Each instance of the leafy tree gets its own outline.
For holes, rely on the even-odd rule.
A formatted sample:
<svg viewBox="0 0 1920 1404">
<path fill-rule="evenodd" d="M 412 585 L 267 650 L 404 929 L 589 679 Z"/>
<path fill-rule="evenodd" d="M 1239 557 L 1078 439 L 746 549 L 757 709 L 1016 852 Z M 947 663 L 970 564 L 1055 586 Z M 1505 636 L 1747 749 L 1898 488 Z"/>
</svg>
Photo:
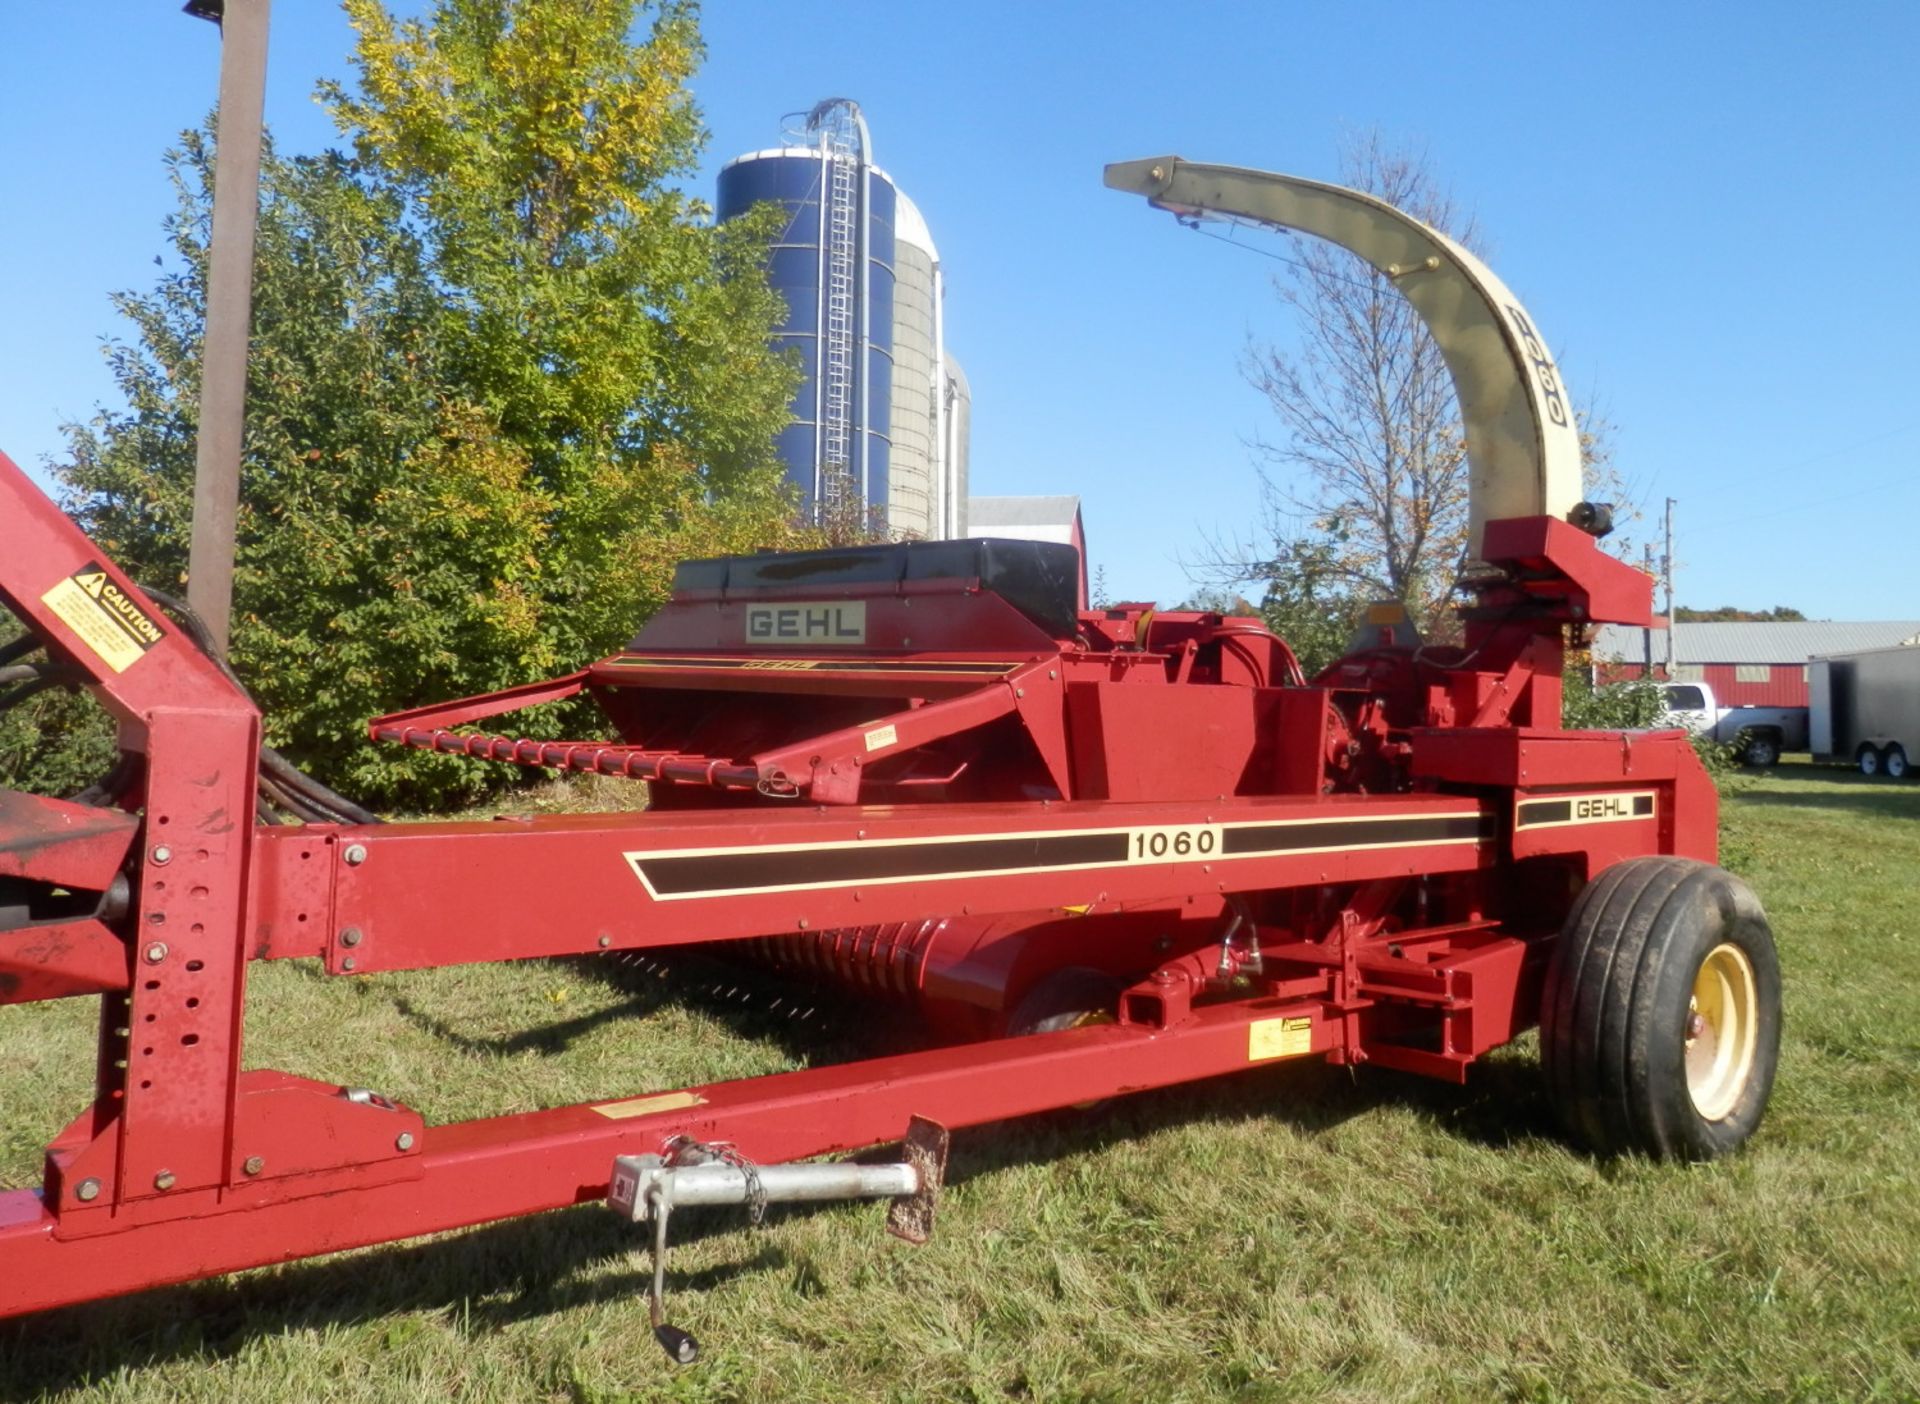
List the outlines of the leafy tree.
<svg viewBox="0 0 1920 1404">
<path fill-rule="evenodd" d="M 1257 615 L 1257 608 L 1233 591 L 1210 587 L 1196 590 L 1175 607 L 1179 610 L 1219 614 L 1226 617 L 1243 617 Z"/>
<path fill-rule="evenodd" d="M 1675 725 L 1667 717 L 1665 687 L 1655 679 L 1637 677 L 1596 687 L 1590 651 L 1569 651 L 1563 675 L 1563 725 L 1569 729 L 1602 730 L 1633 730 Z M 1736 784 L 1739 765 L 1738 748 L 1701 731 L 1688 738 L 1698 759 L 1723 789 Z"/>
<path fill-rule="evenodd" d="M 633 628 L 639 602 L 659 599 L 671 569 L 719 498 L 743 502 L 763 531 L 786 516 L 771 439 L 786 422 L 794 372 L 773 351 L 769 333 L 781 309 L 760 272 L 767 230 L 763 219 L 712 227 L 706 209 L 669 184 L 692 173 L 706 135 L 686 84 L 703 55 L 692 6 L 667 0 L 642 45 L 627 40 L 643 8 L 636 0 L 438 0 L 425 21 L 397 22 L 379 0 L 346 0 L 358 42 L 359 94 L 328 85 L 322 92 L 376 187 L 398 196 L 444 290 L 450 375 L 490 411 L 503 435 L 526 456 L 526 484 L 554 501 L 539 554 L 555 642 L 569 658 L 597 651 Z"/>
<path fill-rule="evenodd" d="M 1104 609 L 1111 607 L 1112 603 L 1109 585 L 1107 581 L 1105 564 L 1094 567 L 1089 602 L 1091 608 Z"/>
<path fill-rule="evenodd" d="M 1239 563 L 1228 583 L 1200 587 L 1182 608 L 1213 610 L 1225 614 L 1258 615 L 1269 629 L 1289 642 L 1309 679 L 1342 655 L 1363 616 L 1368 599 L 1352 590 L 1334 564 L 1332 547 L 1315 538 L 1272 543 L 1276 554 L 1269 559 Z M 1248 580 L 1264 586 L 1257 605 L 1231 585 Z"/>
<path fill-rule="evenodd" d="M 547 676 L 615 648 L 664 597 L 677 559 L 787 542 L 791 509 L 772 450 L 795 373 L 769 349 L 778 305 L 759 268 L 764 231 L 751 218 L 719 228 L 671 183 L 690 173 L 705 135 L 685 85 L 702 52 L 690 8 L 664 4 L 644 42 L 629 44 L 639 0 L 440 0 L 423 20 L 398 23 L 377 0 L 350 0 L 360 85 L 322 89 L 352 152 L 264 160 L 236 583 L 233 661 L 261 700 L 271 742 L 346 791 L 379 802 L 449 803 L 510 779 L 513 772 L 364 742 L 368 715 Z M 209 140 L 190 132 L 169 159 L 179 203 L 166 228 L 177 260 L 151 291 L 117 299 L 135 334 L 108 352 L 127 406 L 70 429 L 69 508 L 139 578 L 176 585 L 185 571 L 211 187 Z"/>
<path fill-rule="evenodd" d="M 1292 272 L 1275 279 L 1275 291 L 1300 333 L 1297 351 L 1251 340 L 1241 363 L 1244 376 L 1269 404 L 1282 433 L 1257 443 L 1263 514 L 1254 540 L 1213 543 L 1198 569 L 1214 584 L 1251 580 L 1267 584 L 1271 617 L 1304 658 L 1336 655 L 1366 602 L 1400 600 L 1425 635 L 1445 638 L 1454 626 L 1447 609 L 1467 546 L 1469 474 L 1462 427 L 1450 371 L 1418 312 L 1387 278 L 1357 256 L 1331 243 L 1306 237 L 1292 245 Z M 1392 148 L 1372 132 L 1351 143 L 1342 156 L 1342 179 L 1477 250 L 1475 221 L 1456 205 L 1423 155 Z M 1618 499 L 1604 422 L 1583 413 L 1580 417 L 1591 495 Z"/>
<path fill-rule="evenodd" d="M 518 662 L 545 657 L 529 585 L 542 505 L 514 494 L 519 465 L 478 408 L 441 383 L 436 291 L 416 237 L 403 226 L 397 201 L 364 188 L 342 156 L 287 161 L 263 151 L 248 406 L 236 559 L 233 656 L 267 713 L 267 739 L 337 783 L 380 796 L 480 783 L 434 757 L 370 749 L 361 726 L 392 697 L 454 696 L 512 680 Z M 167 159 L 178 202 L 165 227 L 178 262 L 149 293 L 117 296 L 135 339 L 110 347 L 110 360 L 126 406 L 69 429 L 70 461 L 60 468 L 76 517 L 105 550 L 141 580 L 177 591 L 187 572 L 213 160 L 210 138 L 195 131 Z"/>
<path fill-rule="evenodd" d="M 1300 350 L 1292 353 L 1270 344 L 1250 343 L 1241 363 L 1246 380 L 1266 399 L 1284 433 L 1255 446 L 1268 471 L 1262 479 L 1270 507 L 1307 519 L 1315 546 L 1309 567 L 1364 595 L 1402 600 L 1425 627 L 1448 595 L 1465 545 L 1468 474 L 1464 441 L 1448 367 L 1419 313 L 1391 282 L 1356 256 L 1324 240 L 1297 240 L 1292 275 L 1275 279 L 1275 291 L 1300 330 Z M 1343 155 L 1343 179 L 1475 249 L 1478 233 L 1419 155 L 1390 150 L 1376 134 L 1351 143 Z"/>
<path fill-rule="evenodd" d="M 1269 629 L 1289 642 L 1309 680 L 1342 655 L 1359 626 L 1368 601 L 1351 587 L 1336 565 L 1335 548 L 1327 542 L 1310 538 L 1279 544 L 1279 553 L 1264 573 L 1265 591 L 1259 610 Z"/>
</svg>

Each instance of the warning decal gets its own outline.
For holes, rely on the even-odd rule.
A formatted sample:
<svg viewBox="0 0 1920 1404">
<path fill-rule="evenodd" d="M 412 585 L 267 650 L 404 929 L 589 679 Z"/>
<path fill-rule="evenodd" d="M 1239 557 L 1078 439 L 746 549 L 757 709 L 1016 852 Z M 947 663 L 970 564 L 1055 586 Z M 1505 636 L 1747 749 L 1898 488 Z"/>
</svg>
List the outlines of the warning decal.
<svg viewBox="0 0 1920 1404">
<path fill-rule="evenodd" d="M 627 1119 L 687 1108 L 704 1104 L 706 1099 L 695 1092 L 680 1091 L 593 1105 L 589 1109 L 608 1119 Z"/>
<path fill-rule="evenodd" d="M 112 581 L 98 562 L 90 562 L 86 567 L 58 583 L 40 598 L 114 673 L 123 672 L 165 636 L 159 625 Z"/>
<path fill-rule="evenodd" d="M 1249 1025 L 1249 1061 L 1306 1055 L 1312 1051 L 1313 1021 L 1307 1015 L 1256 1020 Z"/>
</svg>

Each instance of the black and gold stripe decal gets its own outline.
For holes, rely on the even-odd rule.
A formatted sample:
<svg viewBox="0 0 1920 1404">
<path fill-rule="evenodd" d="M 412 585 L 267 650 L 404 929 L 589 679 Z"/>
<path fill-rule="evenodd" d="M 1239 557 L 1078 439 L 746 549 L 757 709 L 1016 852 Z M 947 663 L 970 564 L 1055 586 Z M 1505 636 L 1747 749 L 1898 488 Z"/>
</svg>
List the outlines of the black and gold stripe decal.
<svg viewBox="0 0 1920 1404">
<path fill-rule="evenodd" d="M 1517 831 L 1597 823 L 1652 819 L 1658 814 L 1654 791 L 1629 792 L 1590 792 L 1581 794 L 1518 799 L 1516 803 L 1515 826 Z"/>
<path fill-rule="evenodd" d="M 1495 836 L 1493 815 L 1474 811 L 1431 815 L 1409 815 L 1215 825 L 1157 826 L 1039 834 L 995 835 L 630 853 L 624 855 L 652 896 L 659 900 L 769 893 L 850 886 L 1093 869 L 1148 862 L 1216 862 L 1241 858 L 1483 843 Z M 1184 846 L 1142 844 L 1141 835 L 1189 835 Z M 1215 836 L 1203 846 L 1197 841 L 1202 832 Z"/>
<path fill-rule="evenodd" d="M 715 657 L 619 655 L 605 660 L 600 666 L 613 668 L 715 671 L 719 670 L 840 673 L 911 673 L 916 675 L 993 677 L 1006 675 L 1025 665 L 1021 662 L 927 661 L 889 659 L 721 658 Z"/>
<path fill-rule="evenodd" d="M 1350 820 L 1292 822 L 1281 825 L 1253 825 L 1227 828 L 1223 836 L 1223 857 L 1295 852 L 1336 851 L 1349 848 L 1395 847 L 1476 841 L 1492 837 L 1491 816 L 1475 813 L 1437 816 L 1400 816 Z"/>
</svg>

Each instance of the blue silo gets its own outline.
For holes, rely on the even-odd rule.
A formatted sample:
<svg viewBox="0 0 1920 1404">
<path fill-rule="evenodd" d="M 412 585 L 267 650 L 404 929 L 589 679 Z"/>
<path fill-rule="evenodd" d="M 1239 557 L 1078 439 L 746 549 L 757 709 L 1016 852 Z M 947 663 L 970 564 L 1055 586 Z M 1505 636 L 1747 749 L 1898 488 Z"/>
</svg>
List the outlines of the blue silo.
<svg viewBox="0 0 1920 1404">
<path fill-rule="evenodd" d="M 893 362 L 895 232 L 897 193 L 891 179 L 872 165 L 866 126 L 855 103 L 831 98 L 808 113 L 805 130 L 811 144 L 786 146 L 740 156 L 723 167 L 717 184 L 716 217 L 724 222 L 767 200 L 787 212 L 769 253 L 769 279 L 788 307 L 775 340 L 799 351 L 804 376 L 793 403 L 794 422 L 779 436 L 780 455 L 811 506 L 834 510 L 844 493 L 858 498 L 863 515 L 888 503 Z"/>
</svg>

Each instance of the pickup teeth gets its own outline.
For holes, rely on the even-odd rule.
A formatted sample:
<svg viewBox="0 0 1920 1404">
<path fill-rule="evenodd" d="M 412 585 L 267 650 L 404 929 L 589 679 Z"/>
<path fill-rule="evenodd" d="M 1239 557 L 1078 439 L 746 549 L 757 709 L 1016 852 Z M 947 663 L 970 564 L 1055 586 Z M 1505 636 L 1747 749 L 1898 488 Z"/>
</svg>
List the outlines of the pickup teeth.
<svg viewBox="0 0 1920 1404">
<path fill-rule="evenodd" d="M 807 1024 L 814 1021 L 819 1011 L 817 1005 L 793 999 L 790 994 L 771 997 L 747 984 L 692 973 L 644 952 L 608 952 L 598 958 L 657 980 L 674 982 L 677 992 L 706 1002 L 727 1005 L 782 1016 L 796 1023 Z"/>
</svg>

